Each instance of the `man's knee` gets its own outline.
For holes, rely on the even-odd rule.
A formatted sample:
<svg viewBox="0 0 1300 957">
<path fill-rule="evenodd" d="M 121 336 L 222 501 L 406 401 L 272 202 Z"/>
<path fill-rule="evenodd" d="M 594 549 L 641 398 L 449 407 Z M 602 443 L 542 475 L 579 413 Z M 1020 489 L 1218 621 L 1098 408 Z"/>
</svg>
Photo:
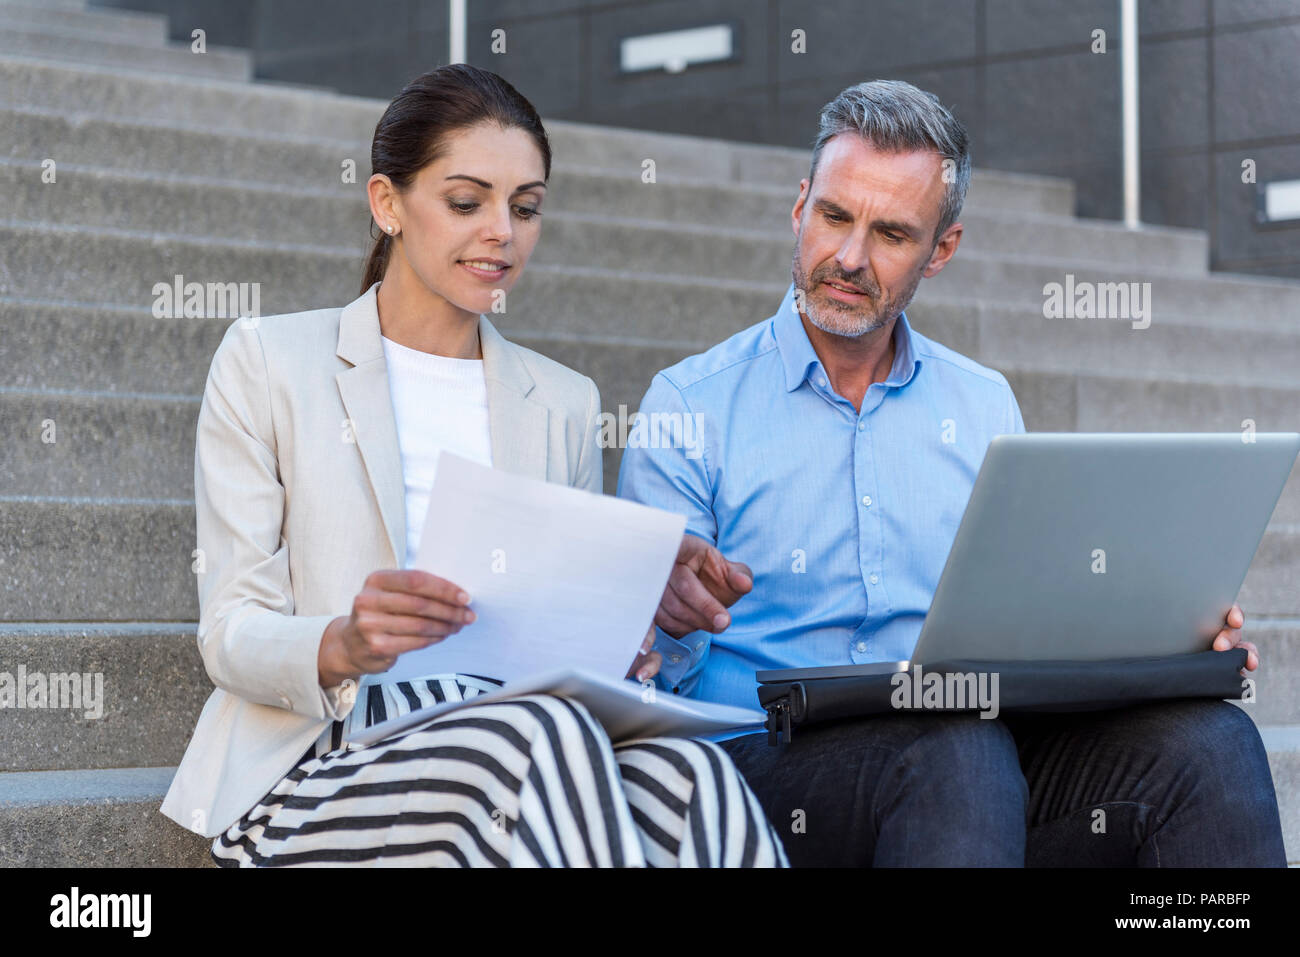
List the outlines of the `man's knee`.
<svg viewBox="0 0 1300 957">
<path fill-rule="evenodd" d="M 878 808 L 908 799 L 908 795 L 924 792 L 927 802 L 955 807 L 970 805 L 997 806 L 1022 817 L 1028 800 L 1028 788 L 1021 771 L 1015 738 L 1000 720 L 981 718 L 975 714 L 899 713 L 879 716 L 853 726 L 851 746 L 842 749 L 838 760 L 851 768 L 877 768 L 876 775 L 856 774 L 858 781 L 868 789 L 866 795 Z"/>
<path fill-rule="evenodd" d="M 1156 742 L 1163 758 L 1170 766 L 1186 768 L 1194 772 L 1204 787 L 1217 785 L 1224 795 L 1235 795 L 1234 801 L 1244 801 L 1252 793 L 1268 803 L 1274 800 L 1272 782 L 1266 749 L 1254 721 L 1244 709 L 1225 701 L 1209 698 L 1167 703 L 1162 711 L 1162 732 Z"/>
<path fill-rule="evenodd" d="M 1016 742 L 1009 729 L 1000 720 L 982 718 L 973 713 L 919 716 L 913 728 L 913 738 L 899 751 L 909 763 L 927 773 L 975 775 L 986 774 L 1013 774 L 1019 779 L 1020 771 Z"/>
</svg>

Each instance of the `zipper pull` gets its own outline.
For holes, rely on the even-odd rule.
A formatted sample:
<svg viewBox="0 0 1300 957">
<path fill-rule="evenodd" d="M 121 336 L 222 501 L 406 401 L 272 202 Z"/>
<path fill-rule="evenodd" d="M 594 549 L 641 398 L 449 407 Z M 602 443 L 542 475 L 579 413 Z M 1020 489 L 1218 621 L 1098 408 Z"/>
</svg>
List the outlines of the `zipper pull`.
<svg viewBox="0 0 1300 957">
<path fill-rule="evenodd" d="M 766 705 L 767 717 L 765 724 L 768 734 L 768 746 L 776 746 L 782 733 L 786 743 L 789 743 L 791 736 L 791 711 L 789 698 L 781 698 Z"/>
</svg>

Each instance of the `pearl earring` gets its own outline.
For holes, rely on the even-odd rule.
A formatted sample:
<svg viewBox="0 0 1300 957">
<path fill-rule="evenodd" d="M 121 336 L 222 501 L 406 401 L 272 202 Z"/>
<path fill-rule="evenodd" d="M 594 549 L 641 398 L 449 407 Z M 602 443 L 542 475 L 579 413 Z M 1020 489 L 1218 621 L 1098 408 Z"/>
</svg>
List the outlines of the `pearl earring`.
<svg viewBox="0 0 1300 957">
<path fill-rule="evenodd" d="M 390 234 L 394 233 L 394 227 L 390 224 L 387 228 L 387 230 Z"/>
</svg>

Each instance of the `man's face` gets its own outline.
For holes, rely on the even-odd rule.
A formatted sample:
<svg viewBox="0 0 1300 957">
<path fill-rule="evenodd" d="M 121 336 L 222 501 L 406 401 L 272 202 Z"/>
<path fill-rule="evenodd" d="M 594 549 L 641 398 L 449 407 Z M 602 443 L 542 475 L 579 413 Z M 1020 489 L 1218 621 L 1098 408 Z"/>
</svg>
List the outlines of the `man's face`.
<svg viewBox="0 0 1300 957">
<path fill-rule="evenodd" d="M 881 151 L 852 131 L 834 136 L 823 148 L 813 184 L 804 178 L 791 218 L 797 241 L 791 268 L 796 289 L 802 292 L 803 313 L 815 327 L 828 333 L 856 338 L 890 323 L 909 304 L 921 279 L 936 274 L 956 250 L 962 228 L 958 223 L 950 227 L 936 245 L 932 241 L 945 191 L 942 157 L 934 151 L 891 153 Z"/>
</svg>

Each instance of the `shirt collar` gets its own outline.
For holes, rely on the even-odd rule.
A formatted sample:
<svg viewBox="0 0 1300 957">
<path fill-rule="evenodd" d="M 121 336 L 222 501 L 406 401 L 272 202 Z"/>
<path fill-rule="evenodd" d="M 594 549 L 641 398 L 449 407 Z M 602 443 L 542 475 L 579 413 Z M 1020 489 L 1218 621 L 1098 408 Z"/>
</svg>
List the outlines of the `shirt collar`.
<svg viewBox="0 0 1300 957">
<path fill-rule="evenodd" d="M 778 311 L 772 318 L 774 334 L 784 367 L 786 392 L 793 391 L 812 375 L 814 369 L 821 369 L 821 363 L 808 337 L 795 303 L 795 287 L 792 281 Z M 907 385 L 915 375 L 921 363 L 915 347 L 911 328 L 904 311 L 898 317 L 893 328 L 894 360 L 890 372 L 882 385 L 897 388 Z"/>
</svg>

